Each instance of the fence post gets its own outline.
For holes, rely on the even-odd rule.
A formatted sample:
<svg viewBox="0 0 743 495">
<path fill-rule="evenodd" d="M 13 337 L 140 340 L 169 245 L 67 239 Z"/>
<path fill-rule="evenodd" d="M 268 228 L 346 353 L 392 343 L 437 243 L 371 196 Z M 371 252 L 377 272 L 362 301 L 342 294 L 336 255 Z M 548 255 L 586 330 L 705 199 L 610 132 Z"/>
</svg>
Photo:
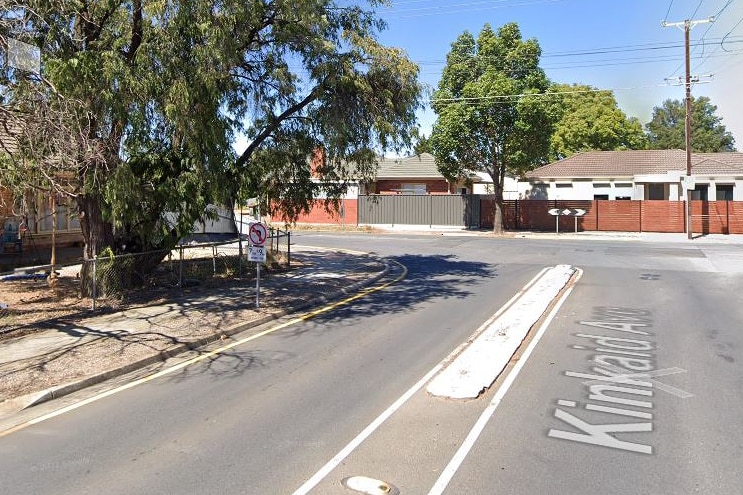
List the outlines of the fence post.
<svg viewBox="0 0 743 495">
<path fill-rule="evenodd" d="M 183 254 L 184 256 L 183 249 L 183 245 L 182 245 L 178 247 L 180 251 L 179 254 L 179 278 L 178 285 L 179 289 L 183 289 Z"/>
<path fill-rule="evenodd" d="M 92 311 L 96 310 L 97 285 L 97 255 L 94 255 L 93 260 L 92 279 L 93 277 L 92 284 Z"/>
<path fill-rule="evenodd" d="M 213 271 L 213 277 L 216 277 L 216 261 L 217 251 L 217 247 L 216 245 L 212 245 L 212 251 Z"/>
<path fill-rule="evenodd" d="M 291 243 L 291 232 L 287 230 L 287 268 L 291 268 L 291 247 L 290 249 Z"/>
<path fill-rule="evenodd" d="M 242 278 L 242 264 L 243 256 L 242 233 L 242 218 L 241 219 L 240 233 L 239 235 L 238 242 L 239 246 L 238 267 L 238 278 Z M 241 215 L 242 216 L 242 212 Z"/>
</svg>

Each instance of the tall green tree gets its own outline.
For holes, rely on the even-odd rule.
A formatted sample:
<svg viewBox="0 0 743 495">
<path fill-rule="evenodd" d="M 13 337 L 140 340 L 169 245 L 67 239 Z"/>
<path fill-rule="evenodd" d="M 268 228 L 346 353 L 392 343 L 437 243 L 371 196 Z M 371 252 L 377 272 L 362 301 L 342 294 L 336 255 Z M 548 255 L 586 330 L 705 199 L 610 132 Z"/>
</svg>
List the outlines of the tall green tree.
<svg viewBox="0 0 743 495">
<path fill-rule="evenodd" d="M 7 51 L 9 40 L 18 40 L 41 49 L 42 73 L 28 72 L 8 64 L 0 71 L 1 102 L 0 115 L 6 131 L 19 145 L 17 152 L 4 153 L 0 166 L 0 185 L 21 193 L 33 188 L 68 199 L 77 208 L 85 240 L 85 257 L 90 258 L 109 247 L 118 253 L 171 247 L 203 214 L 208 203 L 231 205 L 242 198 L 257 196 L 264 200 L 264 206 L 281 209 L 289 219 L 308 209 L 313 196 L 323 187 L 330 199 L 338 195 L 348 174 L 344 164 L 353 161 L 358 165 L 355 171 L 371 177 L 378 152 L 407 147 L 421 95 L 417 68 L 401 50 L 380 45 L 376 37 L 385 24 L 374 13 L 378 0 L 359 5 L 331 0 L 284 1 L 270 0 L 178 0 L 157 2 L 144 0 L 0 0 L 0 47 Z M 238 135 L 248 136 L 245 148 L 234 152 L 232 145 Z M 322 158 L 316 170 L 325 183 L 311 176 L 311 157 Z"/>
<path fill-rule="evenodd" d="M 645 149 L 648 143 L 641 124 L 637 118 L 630 118 L 619 108 L 612 92 L 599 90 L 588 85 L 578 85 L 556 84 L 550 90 L 558 93 L 556 100 L 559 116 L 551 140 L 550 156 L 552 161 L 568 157 L 578 152 L 595 150 L 602 151 Z"/>
<path fill-rule="evenodd" d="M 693 152 L 716 152 L 735 151 L 735 141 L 733 136 L 722 123 L 722 118 L 716 115 L 717 106 L 713 105 L 708 97 L 692 97 L 691 108 L 691 147 Z M 650 149 L 686 149 L 685 126 L 686 109 L 683 101 L 667 99 L 660 107 L 654 107 L 651 121 L 645 125 L 649 144 Z"/>
<path fill-rule="evenodd" d="M 494 205 L 494 232 L 502 233 L 503 189 L 506 174 L 519 175 L 546 162 L 554 115 L 542 95 L 549 88 L 549 81 L 539 65 L 541 50 L 536 39 L 524 40 L 516 23 L 509 23 L 495 31 L 486 23 L 476 40 L 468 31 L 461 34 L 451 46 L 438 88 L 433 97 L 432 106 L 437 116 L 430 139 L 430 145 L 440 170 L 450 180 L 465 178 L 473 171 L 484 171 L 492 178 L 496 199 Z"/>
</svg>

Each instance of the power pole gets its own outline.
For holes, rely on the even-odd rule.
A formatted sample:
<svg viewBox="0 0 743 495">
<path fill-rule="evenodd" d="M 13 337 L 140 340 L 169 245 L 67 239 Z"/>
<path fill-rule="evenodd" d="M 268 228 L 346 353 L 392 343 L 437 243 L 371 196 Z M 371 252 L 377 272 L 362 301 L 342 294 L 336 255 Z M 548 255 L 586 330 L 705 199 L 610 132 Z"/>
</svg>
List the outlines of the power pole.
<svg viewBox="0 0 743 495">
<path fill-rule="evenodd" d="M 687 237 L 689 240 L 693 239 L 692 232 L 692 208 L 691 199 L 692 195 L 691 190 L 688 186 L 691 182 L 692 169 L 691 160 L 692 151 L 691 146 L 691 86 L 692 82 L 690 72 L 690 30 L 698 24 L 714 22 L 714 17 L 702 20 L 686 20 L 682 22 L 671 23 L 663 22 L 662 27 L 678 27 L 684 29 L 685 45 L 685 107 L 686 111 L 685 122 L 686 173 L 687 179 L 686 184 L 686 225 Z"/>
</svg>

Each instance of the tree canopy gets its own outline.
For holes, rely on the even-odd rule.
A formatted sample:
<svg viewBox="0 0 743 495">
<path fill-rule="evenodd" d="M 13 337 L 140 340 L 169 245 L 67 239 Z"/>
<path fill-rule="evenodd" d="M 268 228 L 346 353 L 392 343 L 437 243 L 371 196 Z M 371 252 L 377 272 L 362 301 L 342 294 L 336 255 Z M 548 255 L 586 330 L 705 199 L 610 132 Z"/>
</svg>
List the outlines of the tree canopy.
<svg viewBox="0 0 743 495">
<path fill-rule="evenodd" d="M 117 252 L 169 247 L 202 216 L 208 203 L 230 205 L 244 197 L 261 197 L 264 207 L 279 207 L 290 219 L 307 208 L 320 187 L 332 198 L 348 174 L 344 164 L 355 161 L 357 174 L 372 176 L 375 153 L 407 146 L 421 94 L 417 68 L 401 50 L 382 46 L 376 38 L 384 25 L 373 11 L 379 1 L 370 0 L 365 7 L 329 0 L 290 2 L 267 0 L 202 0 L 155 2 L 136 0 L 31 0 L 24 2 L 0 0 L 0 45 L 7 50 L 9 40 L 18 40 L 40 48 L 42 64 L 40 75 L 7 65 L 0 73 L 2 92 L 0 116 L 6 130 L 20 145 L 18 151 L 3 154 L 0 164 L 0 185 L 22 194 L 31 188 L 69 199 L 80 215 L 88 258 L 108 247 Z M 311 176 L 310 163 L 313 153 L 323 159 L 316 169 L 325 185 Z M 232 144 L 240 134 L 248 138 L 244 149 L 233 151 Z"/>
<path fill-rule="evenodd" d="M 708 97 L 692 97 L 691 108 L 691 147 L 693 152 L 716 152 L 735 151 L 733 136 L 722 123 L 722 118 L 716 115 L 717 106 L 713 105 Z M 684 101 L 667 99 L 660 107 L 654 107 L 651 121 L 645 125 L 650 149 L 685 149 L 686 145 L 685 132 L 685 122 L 686 110 Z"/>
<path fill-rule="evenodd" d="M 550 158 L 554 160 L 565 158 L 582 151 L 607 151 L 637 149 L 646 149 L 647 141 L 641 124 L 637 118 L 629 118 L 619 108 L 612 92 L 585 85 L 555 84 L 551 90 L 560 93 L 557 102 L 559 117 L 551 139 Z"/>
<path fill-rule="evenodd" d="M 519 175 L 546 162 L 553 119 L 552 108 L 541 95 L 549 88 L 549 81 L 539 65 L 541 50 L 536 39 L 523 40 L 518 26 L 511 22 L 495 31 L 486 23 L 476 40 L 470 32 L 464 32 L 452 43 L 438 88 L 433 95 L 432 107 L 437 116 L 429 143 L 441 172 L 450 180 L 460 179 L 475 171 L 484 171 L 492 178 L 496 197 L 494 232 L 502 231 L 502 197 L 505 174 Z"/>
</svg>

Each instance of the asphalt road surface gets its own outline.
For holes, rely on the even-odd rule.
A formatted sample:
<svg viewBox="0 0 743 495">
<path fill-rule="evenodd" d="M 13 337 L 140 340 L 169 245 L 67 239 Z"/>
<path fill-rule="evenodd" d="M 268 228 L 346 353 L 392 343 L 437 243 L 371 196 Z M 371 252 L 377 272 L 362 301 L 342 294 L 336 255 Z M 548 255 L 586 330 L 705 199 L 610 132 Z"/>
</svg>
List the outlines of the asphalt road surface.
<svg viewBox="0 0 743 495">
<path fill-rule="evenodd" d="M 510 239 L 458 236 L 337 234 L 297 234 L 295 243 L 369 251 L 391 259 L 396 267 L 382 283 L 395 282 L 358 300 L 293 324 L 267 326 L 265 335 L 235 345 L 190 366 L 181 367 L 0 438 L 0 493 L 25 494 L 137 493 L 352 494 L 343 484 L 366 487 L 367 493 L 450 494 L 570 493 L 577 494 L 740 493 L 743 447 L 743 359 L 740 323 L 743 319 L 743 250 L 741 246 L 716 244 Z M 457 401 L 430 396 L 424 387 L 446 359 L 544 267 L 568 263 L 579 269 L 574 284 L 531 336 L 496 384 L 475 400 Z M 65 399 L 64 406 L 133 380 L 129 377 Z M 59 409 L 63 403 L 48 403 L 39 412 Z"/>
</svg>

